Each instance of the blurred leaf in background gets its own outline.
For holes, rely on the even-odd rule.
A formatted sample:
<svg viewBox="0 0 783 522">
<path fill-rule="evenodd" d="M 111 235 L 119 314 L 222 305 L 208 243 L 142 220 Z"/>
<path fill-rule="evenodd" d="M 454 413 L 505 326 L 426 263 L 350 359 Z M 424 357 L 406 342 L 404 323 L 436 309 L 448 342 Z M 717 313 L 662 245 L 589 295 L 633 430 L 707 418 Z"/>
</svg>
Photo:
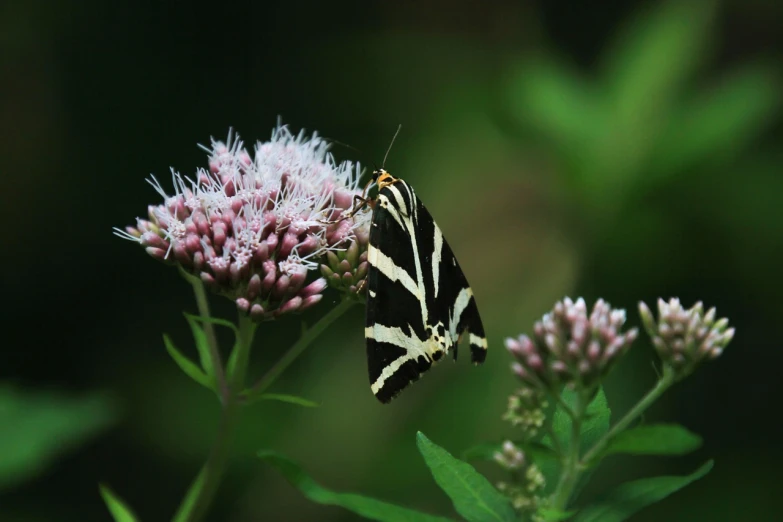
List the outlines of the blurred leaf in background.
<svg viewBox="0 0 783 522">
<path fill-rule="evenodd" d="M 52 465 L 58 457 L 71 451 L 88 442 L 111 425 L 117 418 L 115 404 L 107 396 L 100 394 L 72 397 L 57 392 L 23 391 L 6 384 L 0 384 L 0 489 L 7 489 L 34 478 Z"/>
<path fill-rule="evenodd" d="M 130 508 L 106 485 L 99 485 L 99 491 L 101 496 L 106 504 L 108 510 L 115 522 L 137 522 L 137 518 Z"/>
<path fill-rule="evenodd" d="M 773 125 L 779 113 L 783 86 L 779 75 L 771 63 L 746 63 L 704 85 L 695 79 L 711 57 L 718 4 L 715 0 L 666 0 L 641 10 L 603 54 L 601 66 L 589 76 L 580 75 L 562 59 L 548 53 L 536 60 L 520 60 L 509 83 L 508 100 L 513 118 L 523 127 L 548 144 L 551 151 L 564 162 L 562 173 L 569 182 L 573 192 L 596 219 L 614 218 L 633 191 L 658 187 L 679 175 L 687 175 L 695 168 L 721 168 L 727 161 L 747 151 L 750 143 Z"/>
</svg>

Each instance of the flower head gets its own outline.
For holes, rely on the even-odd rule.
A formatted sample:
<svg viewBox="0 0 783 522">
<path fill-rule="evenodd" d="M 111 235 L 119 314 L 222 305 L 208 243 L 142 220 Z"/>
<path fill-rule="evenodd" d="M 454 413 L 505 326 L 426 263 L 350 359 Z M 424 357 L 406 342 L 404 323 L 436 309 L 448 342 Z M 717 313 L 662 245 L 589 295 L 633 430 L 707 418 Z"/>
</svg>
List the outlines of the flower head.
<svg viewBox="0 0 783 522">
<path fill-rule="evenodd" d="M 524 452 L 520 449 L 511 441 L 509 439 L 503 443 L 501 451 L 495 452 L 493 459 L 505 469 L 512 471 L 518 470 L 524 467 L 526 463 Z"/>
<path fill-rule="evenodd" d="M 541 502 L 539 495 L 546 484 L 545 478 L 538 466 L 528 461 L 524 452 L 511 441 L 507 440 L 503 443 L 500 451 L 495 452 L 493 458 L 502 468 L 510 472 L 512 477 L 511 483 L 501 482 L 497 484 L 498 490 L 508 497 L 516 510 L 520 513 L 530 514 L 535 511 Z"/>
<path fill-rule="evenodd" d="M 330 287 L 349 294 L 355 294 L 366 289 L 360 284 L 367 277 L 368 269 L 367 249 L 368 237 L 357 233 L 357 238 L 345 251 L 327 252 L 325 263 L 320 268 L 322 276 L 326 279 Z"/>
<path fill-rule="evenodd" d="M 545 411 L 548 406 L 544 392 L 538 388 L 534 388 L 528 385 L 525 385 L 513 394 L 509 396 L 507 409 L 502 418 L 512 424 L 513 426 L 521 428 L 523 435 L 526 440 L 533 439 L 539 433 L 543 426 L 546 419 L 546 415 Z"/>
<path fill-rule="evenodd" d="M 533 339 L 524 334 L 516 339 L 510 338 L 506 340 L 506 347 L 518 361 L 511 367 L 524 383 L 540 388 L 549 388 L 559 382 L 589 389 L 594 388 L 619 358 L 630 346 L 638 333 L 636 329 L 621 332 L 626 319 L 624 310 L 613 309 L 602 299 L 597 300 L 589 316 L 584 299 L 580 298 L 575 302 L 568 297 L 554 305 L 553 310 L 543 316 L 541 320 L 535 323 Z"/>
<path fill-rule="evenodd" d="M 337 164 L 328 150 L 328 143 L 314 134 L 308 138 L 301 132 L 295 136 L 284 126 L 277 126 L 268 142 L 257 143 L 251 156 L 239 138 L 230 134 L 226 143 L 213 140 L 208 151 L 208 169 L 198 169 L 192 179 L 172 171 L 173 194 L 169 195 L 154 176 L 149 182 L 163 198 L 163 204 L 149 206 L 147 219 L 137 219 L 136 226 L 114 231 L 117 235 L 137 242 L 154 258 L 176 265 L 200 279 L 211 289 L 234 300 L 239 308 L 258 320 L 270 319 L 285 313 L 304 310 L 317 303 L 327 283 L 323 278 L 309 281 L 308 275 L 324 262 L 328 253 L 350 249 L 358 236 L 366 236 L 367 221 L 364 215 L 329 224 L 351 207 L 354 195 L 358 194 L 359 166 L 348 162 Z"/>
<path fill-rule="evenodd" d="M 658 322 L 654 319 L 650 310 L 645 303 L 639 302 L 639 311 L 646 330 L 650 336 L 656 350 L 664 363 L 673 370 L 677 379 L 683 378 L 695 370 L 703 361 L 713 359 L 719 356 L 734 336 L 736 329 L 728 327 L 728 318 L 716 319 L 716 308 L 711 308 L 705 313 L 702 303 L 698 302 L 689 309 L 684 309 L 678 298 L 671 298 L 668 302 L 658 299 Z"/>
</svg>

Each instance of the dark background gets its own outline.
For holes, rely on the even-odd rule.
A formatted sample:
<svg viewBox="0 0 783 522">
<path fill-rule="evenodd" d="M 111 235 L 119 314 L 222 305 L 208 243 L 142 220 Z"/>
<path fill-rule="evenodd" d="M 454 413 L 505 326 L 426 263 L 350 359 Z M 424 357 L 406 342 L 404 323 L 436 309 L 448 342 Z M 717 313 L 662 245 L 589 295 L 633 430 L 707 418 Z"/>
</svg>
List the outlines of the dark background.
<svg viewBox="0 0 783 522">
<path fill-rule="evenodd" d="M 144 180 L 151 172 L 167 182 L 169 166 L 188 174 L 207 163 L 197 144 L 225 138 L 231 126 L 250 143 L 268 138 L 279 114 L 294 130 L 305 128 L 353 147 L 334 146 L 338 158 L 380 163 L 398 123 L 403 125 L 385 168 L 412 183 L 448 237 L 476 293 L 490 341 L 490 358 L 480 370 L 462 361 L 434 371 L 388 406 L 381 406 L 368 390 L 359 307 L 345 316 L 278 381 L 275 391 L 298 394 L 322 403 L 316 410 L 266 402 L 246 412 L 234 459 L 210 520 L 354 520 L 343 510 L 311 504 L 252 454 L 263 447 L 282 451 L 302 464 L 320 483 L 453 517 L 453 510 L 415 451 L 417 429 L 455 454 L 473 444 L 514 434 L 500 418 L 514 385 L 502 339 L 531 331 L 532 322 L 565 295 L 606 298 L 638 324 L 637 301 L 678 295 L 687 305 L 701 299 L 735 324 L 738 333 L 725 354 L 673 389 L 646 415 L 648 420 L 677 421 L 706 438 L 698 453 L 681 459 L 610 459 L 585 495 L 629 478 L 691 471 L 709 457 L 717 460 L 709 476 L 637 516 L 633 520 L 780 520 L 781 422 L 781 256 L 783 249 L 782 3 L 773 1 L 549 2 L 247 2 L 3 2 L 0 6 L 0 107 L 3 235 L 1 268 L 5 333 L 0 362 L 0 521 L 109 520 L 96 486 L 105 481 L 145 520 L 168 520 L 205 457 L 216 430 L 216 400 L 180 373 L 164 351 L 160 334 L 167 332 L 184 348 L 191 341 L 181 311 L 196 312 L 190 289 L 174 270 L 151 260 L 141 249 L 112 235 L 111 227 L 130 224 L 160 198 Z M 612 375 L 605 389 L 614 412 L 623 412 L 654 382 L 653 353 L 643 337 Z M 252 371 L 257 376 L 297 337 L 297 318 L 264 325 L 257 335 Z M 216 316 L 234 318 L 233 305 L 214 300 Z M 337 299 L 330 295 L 303 319 L 312 321 Z M 488 477 L 501 478 L 493 465 L 477 465 Z M 22 464 L 10 472 L 2 466 L 16 459 Z"/>
</svg>

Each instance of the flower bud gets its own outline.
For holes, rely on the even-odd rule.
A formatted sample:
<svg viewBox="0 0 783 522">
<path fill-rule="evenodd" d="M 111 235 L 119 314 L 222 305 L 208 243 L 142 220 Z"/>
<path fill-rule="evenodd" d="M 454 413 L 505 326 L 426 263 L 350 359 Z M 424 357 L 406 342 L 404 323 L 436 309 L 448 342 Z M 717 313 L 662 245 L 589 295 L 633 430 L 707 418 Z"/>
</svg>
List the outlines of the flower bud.
<svg viewBox="0 0 783 522">
<path fill-rule="evenodd" d="M 510 471 L 517 471 L 525 465 L 525 454 L 511 441 L 507 440 L 502 445 L 502 451 L 494 453 L 493 459 L 504 468 Z"/>
<path fill-rule="evenodd" d="M 250 316 L 253 320 L 258 321 L 264 320 L 266 317 L 265 310 L 260 304 L 256 303 L 251 306 L 250 312 Z"/>
<path fill-rule="evenodd" d="M 301 307 L 303 303 L 303 298 L 296 296 L 286 302 L 278 309 L 277 314 L 280 315 L 287 313 L 297 311 Z"/>
<path fill-rule="evenodd" d="M 311 307 L 320 302 L 323 297 L 323 294 L 316 294 L 307 297 L 303 299 L 302 304 L 299 309 L 300 312 Z"/>
<path fill-rule="evenodd" d="M 299 293 L 300 297 L 307 298 L 316 295 L 321 294 L 326 287 L 327 283 L 325 279 L 319 278 L 302 289 Z"/>
<path fill-rule="evenodd" d="M 497 484 L 498 490 L 508 497 L 514 507 L 524 520 L 530 520 L 532 515 L 538 508 L 541 500 L 538 496 L 546 483 L 543 474 L 537 466 L 526 459 L 524 452 L 511 441 L 506 440 L 502 445 L 501 451 L 496 452 L 492 458 L 504 469 L 510 472 L 513 483 L 501 482 Z"/>
<path fill-rule="evenodd" d="M 530 385 L 526 385 L 519 389 L 508 398 L 508 402 L 507 409 L 502 418 L 504 420 L 510 422 L 512 426 L 521 428 L 525 440 L 531 440 L 537 436 L 542 428 L 546 419 L 545 411 L 548 406 L 545 395 L 543 391 Z"/>
<path fill-rule="evenodd" d="M 322 274 L 330 286 L 341 292 L 354 296 L 358 291 L 365 291 L 363 283 L 367 276 L 369 266 L 367 262 L 367 250 L 368 242 L 365 240 L 359 241 L 359 231 L 369 227 L 369 221 L 363 221 L 355 230 L 357 234 L 355 240 L 350 243 L 344 251 L 337 250 L 328 252 L 323 263 L 320 268 Z"/>
<path fill-rule="evenodd" d="M 262 285 L 260 275 L 256 272 L 250 279 L 247 286 L 247 290 L 246 295 L 247 299 L 252 301 L 256 299 L 259 295 L 261 291 Z"/>
<path fill-rule="evenodd" d="M 250 301 L 244 298 L 238 298 L 236 301 L 237 308 L 241 311 L 246 313 L 250 311 L 251 304 Z"/>
<path fill-rule="evenodd" d="M 597 301 L 589 315 L 585 301 L 581 297 L 575 302 L 568 297 L 554 305 L 551 312 L 547 313 L 533 326 L 534 338 L 523 335 L 516 339 L 506 339 L 506 346 L 518 363 L 512 369 L 525 384 L 542 389 L 552 389 L 559 384 L 569 384 L 589 390 L 595 389 L 619 358 L 626 352 L 637 335 L 636 328 L 623 333 L 622 328 L 626 319 L 624 310 L 612 309 L 610 305 L 601 299 Z"/>
<path fill-rule="evenodd" d="M 639 302 L 639 312 L 646 330 L 652 339 L 652 343 L 663 363 L 674 372 L 675 379 L 680 380 L 694 371 L 702 362 L 718 357 L 735 335 L 735 328 L 728 328 L 728 319 L 724 318 L 716 320 L 716 308 L 711 308 L 705 314 L 702 302 L 697 302 L 689 309 L 685 309 L 677 298 L 671 298 L 668 302 L 658 299 L 658 321 L 654 319 L 652 313 L 645 303 Z"/>
</svg>

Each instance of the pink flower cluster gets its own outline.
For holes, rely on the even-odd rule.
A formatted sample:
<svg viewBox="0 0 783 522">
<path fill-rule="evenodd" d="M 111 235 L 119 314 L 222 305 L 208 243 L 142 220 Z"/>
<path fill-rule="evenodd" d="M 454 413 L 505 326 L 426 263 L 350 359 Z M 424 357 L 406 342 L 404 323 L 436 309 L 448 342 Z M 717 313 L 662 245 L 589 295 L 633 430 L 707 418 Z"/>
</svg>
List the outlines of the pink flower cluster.
<svg viewBox="0 0 783 522">
<path fill-rule="evenodd" d="M 717 319 L 716 311 L 714 307 L 705 312 L 702 302 L 698 302 L 686 310 L 677 298 L 671 298 L 668 302 L 661 299 L 657 302 L 658 314 L 657 323 L 646 303 L 639 302 L 639 310 L 644 326 L 651 338 L 655 348 L 664 363 L 673 369 L 677 378 L 682 378 L 690 374 L 704 361 L 718 358 L 734 336 L 736 330 L 728 325 L 728 318 Z"/>
<path fill-rule="evenodd" d="M 199 169 L 192 180 L 172 171 L 173 195 L 168 195 L 154 177 L 149 181 L 165 201 L 161 204 L 149 206 L 147 219 L 137 219 L 136 226 L 114 231 L 117 235 L 137 242 L 154 258 L 177 265 L 187 272 L 198 277 L 211 289 L 234 300 L 239 308 L 258 320 L 268 320 L 285 313 L 305 310 L 319 301 L 326 286 L 324 278 L 308 282 L 308 274 L 319 267 L 328 252 L 347 250 L 358 236 L 365 238 L 369 224 L 366 212 L 333 224 L 325 223 L 340 217 L 352 206 L 354 195 L 359 194 L 360 165 L 347 162 L 337 164 L 328 150 L 328 143 L 317 136 L 294 135 L 284 126 L 277 126 L 269 141 L 256 144 L 254 154 L 249 153 L 238 138 L 230 135 L 226 143 L 212 140 L 207 169 Z"/>
<path fill-rule="evenodd" d="M 534 339 L 522 334 L 518 339 L 506 339 L 506 347 L 518 361 L 513 364 L 513 370 L 524 382 L 537 388 L 547 388 L 558 383 L 570 384 L 588 389 L 598 385 L 601 379 L 627 350 L 638 334 L 637 328 L 622 332 L 626 317 L 624 310 L 614 309 L 602 299 L 597 300 L 589 316 L 585 302 L 581 297 L 575 302 L 568 297 L 556 304 L 551 312 L 544 315 L 534 326 Z"/>
</svg>

